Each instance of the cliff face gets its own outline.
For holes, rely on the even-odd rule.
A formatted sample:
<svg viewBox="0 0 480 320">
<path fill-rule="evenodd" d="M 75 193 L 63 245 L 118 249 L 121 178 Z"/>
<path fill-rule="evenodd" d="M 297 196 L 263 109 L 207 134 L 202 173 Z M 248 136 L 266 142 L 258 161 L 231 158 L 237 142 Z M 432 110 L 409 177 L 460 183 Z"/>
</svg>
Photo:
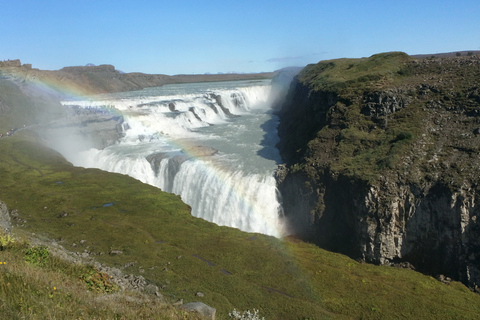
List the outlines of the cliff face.
<svg viewBox="0 0 480 320">
<path fill-rule="evenodd" d="M 434 275 L 443 274 L 473 286 L 480 282 L 480 226 L 477 221 L 480 213 L 479 201 L 480 181 L 477 170 L 480 166 L 480 60 L 477 56 L 445 59 L 416 60 L 401 53 L 388 53 L 357 60 L 343 59 L 323 62 L 305 68 L 293 82 L 287 100 L 280 113 L 279 133 L 281 140 L 279 147 L 286 164 L 277 171 L 278 185 L 283 197 L 284 209 L 293 233 L 322 247 L 376 264 L 390 264 L 407 261 L 420 271 Z"/>
</svg>

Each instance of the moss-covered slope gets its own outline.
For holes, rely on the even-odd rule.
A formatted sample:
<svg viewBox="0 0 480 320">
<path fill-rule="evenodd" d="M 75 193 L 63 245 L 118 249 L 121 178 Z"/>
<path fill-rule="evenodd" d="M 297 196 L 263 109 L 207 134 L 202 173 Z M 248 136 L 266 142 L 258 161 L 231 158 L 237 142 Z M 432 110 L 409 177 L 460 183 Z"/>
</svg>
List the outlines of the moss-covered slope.
<svg viewBox="0 0 480 320">
<path fill-rule="evenodd" d="M 126 176 L 108 173 L 97 170 L 72 167 L 53 151 L 40 146 L 20 134 L 15 137 L 1 140 L 0 173 L 2 179 L 0 195 L 10 208 L 19 210 L 13 220 L 15 233 L 33 232 L 40 236 L 52 239 L 72 251 L 86 254 L 105 264 L 117 267 L 128 273 L 143 275 L 149 282 L 159 287 L 165 297 L 174 301 L 181 298 L 186 302 L 199 300 L 218 309 L 218 318 L 225 318 L 233 308 L 244 310 L 256 308 L 269 319 L 336 318 L 375 318 L 382 317 L 435 318 L 439 316 L 474 318 L 480 314 L 480 298 L 458 282 L 448 286 L 413 271 L 358 263 L 344 256 L 324 251 L 312 245 L 292 240 L 281 240 L 261 235 L 244 233 L 232 228 L 220 227 L 190 215 L 189 208 L 174 195 L 168 194 Z M 204 297 L 195 296 L 197 292 L 205 293 Z"/>
</svg>

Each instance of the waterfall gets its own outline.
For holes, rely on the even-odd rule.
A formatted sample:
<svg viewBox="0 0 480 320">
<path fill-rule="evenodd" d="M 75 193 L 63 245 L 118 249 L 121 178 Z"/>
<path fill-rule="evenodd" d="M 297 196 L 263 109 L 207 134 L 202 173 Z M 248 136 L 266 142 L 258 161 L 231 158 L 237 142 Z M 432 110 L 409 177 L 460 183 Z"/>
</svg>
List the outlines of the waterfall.
<svg viewBox="0 0 480 320">
<path fill-rule="evenodd" d="M 262 145 L 262 138 L 265 133 L 261 128 L 264 122 L 272 119 L 269 102 L 270 85 L 266 83 L 230 82 L 231 83 L 177 85 L 167 88 L 160 88 L 120 94 L 99 96 L 82 101 L 65 101 L 63 105 L 84 108 L 113 108 L 123 113 L 127 129 L 124 138 L 117 144 L 101 150 L 93 149 L 83 151 L 73 159 L 67 159 L 78 166 L 99 168 L 107 171 L 125 174 L 169 192 L 180 195 L 183 201 L 192 207 L 192 215 L 220 225 L 234 227 L 247 232 L 256 232 L 276 236 L 282 236 L 281 208 L 273 174 L 276 164 L 274 160 L 261 158 L 258 151 L 268 146 Z"/>
</svg>

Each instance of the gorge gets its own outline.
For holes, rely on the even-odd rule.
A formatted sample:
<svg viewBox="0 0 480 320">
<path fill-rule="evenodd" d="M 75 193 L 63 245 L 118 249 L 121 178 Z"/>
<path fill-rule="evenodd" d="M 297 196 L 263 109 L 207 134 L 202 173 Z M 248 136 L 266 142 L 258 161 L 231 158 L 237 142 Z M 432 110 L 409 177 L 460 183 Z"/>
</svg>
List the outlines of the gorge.
<svg viewBox="0 0 480 320">
<path fill-rule="evenodd" d="M 144 283 L 143 291 L 155 306 L 164 301 L 175 305 L 199 300 L 217 309 L 218 318 L 226 318 L 234 308 L 245 310 L 256 308 L 268 319 L 419 318 L 479 318 L 480 296 L 473 293 L 478 278 L 476 209 L 479 129 L 478 114 L 478 56 L 442 59 L 416 59 L 401 53 L 385 53 L 362 59 L 337 59 L 308 66 L 294 79 L 281 107 L 267 98 L 276 85 L 288 89 L 289 76 L 278 73 L 273 82 L 257 78 L 232 82 L 173 84 L 105 95 L 91 89 L 86 97 L 59 95 L 47 82 L 64 77 L 66 83 L 92 88 L 91 79 L 96 79 L 98 90 L 107 90 L 111 76 L 116 88 L 135 85 L 110 67 L 98 67 L 88 75 L 89 67 L 44 73 L 23 65 L 0 68 L 0 132 L 15 132 L 0 139 L 0 226 L 13 234 L 50 247 L 52 252 L 62 247 L 79 261 L 95 261 L 106 277 L 123 284 L 126 278 Z M 23 247 L 4 247 L 0 253 L 8 263 L 2 266 L 9 276 L 0 279 L 0 298 L 4 301 L 23 299 L 33 312 L 85 318 L 104 309 L 103 302 L 121 298 L 93 292 L 91 301 L 70 312 L 66 306 L 76 305 L 68 285 L 78 280 L 37 283 L 47 277 L 18 272 L 24 266 Z M 129 297 L 121 304 L 143 312 L 151 305 Z M 456 281 L 442 282 L 408 269 L 389 266 L 411 267 L 430 276 L 442 275 L 464 282 L 470 289 Z M 11 294 L 13 278 L 18 278 L 19 289 L 28 284 L 28 289 Z M 45 268 L 49 275 L 59 272 L 57 262 Z M 115 310 L 103 317 L 125 316 L 126 312 Z M 48 288 L 54 286 L 58 289 L 50 299 Z"/>
</svg>

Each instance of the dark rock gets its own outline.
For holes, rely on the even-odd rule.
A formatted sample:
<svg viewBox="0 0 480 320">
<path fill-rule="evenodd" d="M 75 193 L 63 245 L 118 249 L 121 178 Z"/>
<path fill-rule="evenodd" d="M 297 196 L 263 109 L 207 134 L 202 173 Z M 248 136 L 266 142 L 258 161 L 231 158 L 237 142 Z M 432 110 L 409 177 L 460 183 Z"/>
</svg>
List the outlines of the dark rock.
<svg viewBox="0 0 480 320">
<path fill-rule="evenodd" d="M 232 118 L 233 117 L 238 117 L 238 115 L 236 115 L 232 114 L 230 110 L 224 106 L 221 96 L 213 93 L 207 95 L 207 96 L 212 99 L 215 100 L 216 103 L 227 116 Z M 218 113 L 215 106 L 215 112 Z M 234 96 L 233 98 L 235 98 Z M 238 101 L 238 98 L 237 99 Z"/>
</svg>

